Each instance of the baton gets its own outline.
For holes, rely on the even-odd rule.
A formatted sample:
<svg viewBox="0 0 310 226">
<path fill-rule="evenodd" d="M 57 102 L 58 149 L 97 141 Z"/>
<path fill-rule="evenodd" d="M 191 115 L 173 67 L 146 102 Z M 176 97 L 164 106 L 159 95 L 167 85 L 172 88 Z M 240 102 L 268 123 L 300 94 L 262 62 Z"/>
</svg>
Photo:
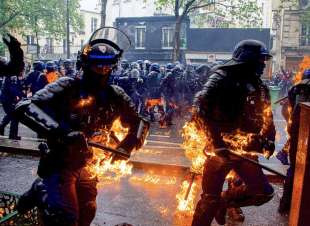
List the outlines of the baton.
<svg viewBox="0 0 310 226">
<path fill-rule="evenodd" d="M 131 156 L 127 153 L 125 153 L 120 151 L 106 146 L 98 143 L 89 141 L 90 142 L 87 142 L 89 146 L 101 149 L 102 150 L 106 151 L 111 153 L 122 157 L 127 159 Z"/>
<path fill-rule="evenodd" d="M 228 155 L 230 155 L 234 156 L 258 166 L 264 169 L 285 179 L 286 177 L 285 175 L 267 166 L 263 165 L 258 162 L 251 159 L 242 155 L 238 154 L 235 152 L 231 150 L 224 148 L 217 148 L 219 149 L 215 149 L 214 152 L 217 156 L 224 157 Z"/>
<path fill-rule="evenodd" d="M 275 101 L 273 104 L 277 104 L 284 100 L 288 98 L 288 96 L 285 96 Z"/>
<path fill-rule="evenodd" d="M 192 175 L 190 183 L 188 187 L 185 195 L 184 200 L 187 200 L 192 187 L 193 183 L 195 179 L 196 173 L 192 173 Z"/>
</svg>

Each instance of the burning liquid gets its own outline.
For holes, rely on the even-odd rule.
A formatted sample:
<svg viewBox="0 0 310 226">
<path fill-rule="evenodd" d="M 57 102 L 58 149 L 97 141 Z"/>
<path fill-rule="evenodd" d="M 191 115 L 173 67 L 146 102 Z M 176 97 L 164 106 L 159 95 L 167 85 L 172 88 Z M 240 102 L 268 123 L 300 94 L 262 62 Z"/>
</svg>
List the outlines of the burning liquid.
<svg viewBox="0 0 310 226">
<path fill-rule="evenodd" d="M 176 184 L 177 179 L 175 178 L 177 177 L 165 177 L 157 175 L 153 174 L 155 173 L 149 172 L 151 173 L 147 173 L 142 176 L 134 176 L 130 177 L 129 181 L 132 183 L 142 183 L 158 185 L 172 185 Z"/>
</svg>

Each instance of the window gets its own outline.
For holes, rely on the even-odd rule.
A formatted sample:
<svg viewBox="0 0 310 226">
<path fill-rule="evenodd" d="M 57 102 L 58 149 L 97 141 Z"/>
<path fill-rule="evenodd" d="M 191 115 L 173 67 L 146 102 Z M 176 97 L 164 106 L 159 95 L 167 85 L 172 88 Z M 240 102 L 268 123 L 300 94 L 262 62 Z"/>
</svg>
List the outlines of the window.
<svg viewBox="0 0 310 226">
<path fill-rule="evenodd" d="M 135 32 L 135 48 L 138 49 L 145 49 L 145 41 L 146 27 L 144 26 L 137 26 Z"/>
<path fill-rule="evenodd" d="M 84 40 L 82 38 L 80 41 L 80 44 L 81 50 L 84 46 Z"/>
<path fill-rule="evenodd" d="M 310 26 L 307 24 L 302 24 L 301 28 L 300 39 L 300 45 L 303 46 L 310 46 Z"/>
<path fill-rule="evenodd" d="M 174 32 L 174 28 L 170 27 L 163 27 L 162 30 L 162 48 L 165 49 L 169 49 L 173 48 L 173 40 Z"/>
<path fill-rule="evenodd" d="M 98 19 L 93 17 L 91 19 L 91 32 L 93 32 L 97 29 L 97 25 Z"/>
<path fill-rule="evenodd" d="M 35 37 L 32 35 L 27 35 L 27 45 L 35 45 Z"/>
<path fill-rule="evenodd" d="M 53 49 L 53 39 L 51 38 L 47 38 L 46 41 L 46 47 L 45 45 L 46 49 L 46 53 L 53 54 L 54 50 Z"/>
</svg>

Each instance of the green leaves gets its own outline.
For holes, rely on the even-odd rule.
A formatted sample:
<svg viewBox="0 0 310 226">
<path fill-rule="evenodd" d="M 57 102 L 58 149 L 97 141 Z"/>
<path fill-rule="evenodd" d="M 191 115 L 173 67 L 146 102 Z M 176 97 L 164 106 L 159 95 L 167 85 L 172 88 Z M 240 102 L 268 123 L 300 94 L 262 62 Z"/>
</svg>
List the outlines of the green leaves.
<svg viewBox="0 0 310 226">
<path fill-rule="evenodd" d="M 0 0 L 0 31 L 13 30 L 24 33 L 38 33 L 38 35 L 51 35 L 55 38 L 61 39 L 65 34 L 66 12 L 66 0 Z M 69 0 L 69 7 L 70 23 L 73 30 L 78 31 L 83 25 L 82 19 L 79 13 L 79 0 Z"/>
<path fill-rule="evenodd" d="M 193 22 L 197 22 L 198 26 L 225 27 L 242 27 L 246 28 L 253 27 L 262 27 L 262 7 L 259 5 L 257 0 L 179 0 L 178 14 L 181 15 L 184 13 L 190 16 Z M 156 3 L 159 8 L 165 8 L 169 7 L 174 11 L 177 0 L 157 0 Z"/>
</svg>

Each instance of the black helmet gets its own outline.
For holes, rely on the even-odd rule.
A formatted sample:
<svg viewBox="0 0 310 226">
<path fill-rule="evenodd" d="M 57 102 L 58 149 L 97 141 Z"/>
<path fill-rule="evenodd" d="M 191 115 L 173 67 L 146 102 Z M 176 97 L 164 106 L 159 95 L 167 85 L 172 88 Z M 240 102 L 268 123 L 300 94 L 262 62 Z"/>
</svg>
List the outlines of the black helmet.
<svg viewBox="0 0 310 226">
<path fill-rule="evenodd" d="M 310 69 L 306 69 L 303 74 L 302 79 L 310 79 Z"/>
<path fill-rule="evenodd" d="M 143 64 L 143 60 L 138 60 L 137 59 L 136 64 L 137 62 L 142 70 Z"/>
<path fill-rule="evenodd" d="M 72 69 L 74 64 L 72 60 L 71 59 L 67 59 L 63 61 L 63 66 L 64 64 L 65 69 Z"/>
<path fill-rule="evenodd" d="M 122 60 L 121 63 L 121 67 L 124 69 L 128 69 L 129 67 L 130 66 L 128 61 L 126 60 Z"/>
<path fill-rule="evenodd" d="M 183 72 L 183 70 L 180 65 L 176 65 L 172 70 L 172 73 L 175 75 L 181 75 Z"/>
<path fill-rule="evenodd" d="M 209 66 L 205 64 L 202 64 L 198 66 L 195 70 L 195 72 L 199 74 L 208 73 L 210 71 L 210 67 Z"/>
<path fill-rule="evenodd" d="M 57 70 L 57 65 L 52 61 L 48 61 L 46 64 L 46 68 L 47 72 L 52 72 Z"/>
<path fill-rule="evenodd" d="M 45 66 L 44 62 L 40 61 L 35 61 L 33 64 L 33 70 L 41 72 L 43 72 L 44 68 L 45 70 Z"/>
<path fill-rule="evenodd" d="M 166 66 L 167 71 L 171 71 L 174 67 L 175 66 L 171 63 L 168 63 Z"/>
<path fill-rule="evenodd" d="M 150 67 L 150 71 L 160 72 L 160 65 L 157 63 L 152 63 Z"/>
<path fill-rule="evenodd" d="M 243 40 L 238 43 L 235 47 L 235 48 L 233 52 L 232 60 L 233 60 L 239 63 L 244 63 L 255 62 L 262 58 L 263 56 L 267 60 L 271 58 L 272 57 L 263 42 L 256 40 Z"/>
<path fill-rule="evenodd" d="M 126 34 L 119 30 L 115 28 L 111 27 L 102 27 L 94 32 L 91 37 L 88 43 L 82 50 L 80 56 L 81 63 L 83 70 L 89 70 L 97 74 L 101 74 L 105 75 L 110 73 L 112 69 L 116 68 L 117 65 L 122 55 L 124 50 L 128 49 L 130 45 L 130 41 Z"/>
</svg>

